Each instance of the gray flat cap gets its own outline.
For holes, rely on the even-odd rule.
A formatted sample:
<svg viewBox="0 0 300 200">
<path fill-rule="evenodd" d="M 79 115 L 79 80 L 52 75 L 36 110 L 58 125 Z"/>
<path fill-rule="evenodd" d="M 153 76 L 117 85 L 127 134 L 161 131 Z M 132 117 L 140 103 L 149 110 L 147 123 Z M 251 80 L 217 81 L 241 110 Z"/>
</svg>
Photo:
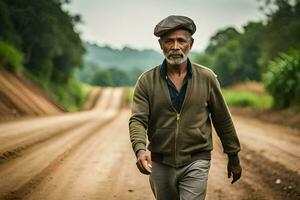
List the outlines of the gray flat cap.
<svg viewBox="0 0 300 200">
<path fill-rule="evenodd" d="M 193 21 L 193 20 L 187 17 L 183 16 L 181 16 L 171 15 L 161 21 L 155 26 L 154 33 L 155 36 L 160 37 L 165 34 L 169 32 L 174 31 L 178 29 L 184 29 L 188 30 L 191 34 L 194 34 L 196 30 L 196 26 Z"/>
</svg>

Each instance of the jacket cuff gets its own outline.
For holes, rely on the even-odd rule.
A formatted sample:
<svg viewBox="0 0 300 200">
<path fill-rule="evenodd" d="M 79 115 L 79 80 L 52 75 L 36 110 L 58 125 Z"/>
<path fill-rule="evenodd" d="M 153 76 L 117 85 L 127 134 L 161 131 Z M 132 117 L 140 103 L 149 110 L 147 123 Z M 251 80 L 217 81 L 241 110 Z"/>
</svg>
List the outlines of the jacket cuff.
<svg viewBox="0 0 300 200">
<path fill-rule="evenodd" d="M 228 154 L 229 164 L 235 166 L 240 164 L 240 162 L 238 154 L 237 153 L 235 154 Z"/>
<path fill-rule="evenodd" d="M 134 146 L 134 150 L 136 157 L 138 152 L 138 151 L 142 149 L 145 150 L 146 150 L 146 146 L 142 143 L 138 143 Z"/>
</svg>

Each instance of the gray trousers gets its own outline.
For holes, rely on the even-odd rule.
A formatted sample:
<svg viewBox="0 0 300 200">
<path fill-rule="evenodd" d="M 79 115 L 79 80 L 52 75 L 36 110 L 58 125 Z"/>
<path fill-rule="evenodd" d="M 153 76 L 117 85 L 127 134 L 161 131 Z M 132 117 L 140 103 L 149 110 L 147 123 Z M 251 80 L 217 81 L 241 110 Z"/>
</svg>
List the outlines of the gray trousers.
<svg viewBox="0 0 300 200">
<path fill-rule="evenodd" d="M 152 162 L 152 172 L 149 177 L 151 188 L 157 200 L 204 200 L 206 195 L 206 191 L 207 185 L 208 175 L 210 167 L 210 160 L 197 160 L 185 166 L 179 168 L 175 168 L 162 164 L 156 162 Z"/>
</svg>

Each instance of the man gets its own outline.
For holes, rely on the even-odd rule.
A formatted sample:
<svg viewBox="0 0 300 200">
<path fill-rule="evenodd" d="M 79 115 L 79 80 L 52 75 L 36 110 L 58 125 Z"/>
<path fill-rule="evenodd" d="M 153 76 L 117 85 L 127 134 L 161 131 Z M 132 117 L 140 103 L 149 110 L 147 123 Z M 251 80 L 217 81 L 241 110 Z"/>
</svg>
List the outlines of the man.
<svg viewBox="0 0 300 200">
<path fill-rule="evenodd" d="M 228 156 L 229 160 L 227 168 L 229 178 L 233 176 L 232 184 L 241 177 L 241 168 L 238 156 L 240 145 L 229 111 L 221 92 L 217 77 L 210 69 L 190 62 L 187 56 L 193 45 L 194 40 L 192 36 L 196 30 L 196 26 L 190 18 L 183 16 L 169 16 L 157 24 L 154 30 L 154 35 L 159 37 L 159 43 L 165 57 L 162 64 L 143 73 L 139 78 L 135 86 L 132 108 L 132 114 L 129 120 L 129 131 L 133 149 L 137 157 L 137 166 L 141 173 L 150 175 L 150 185 L 157 200 L 172 200 L 178 199 L 195 200 L 205 199 L 208 175 L 210 164 L 212 145 L 212 133 L 211 120 L 221 141 L 224 151 Z M 149 141 L 148 148 L 152 155 L 146 149 L 147 137 Z"/>
</svg>

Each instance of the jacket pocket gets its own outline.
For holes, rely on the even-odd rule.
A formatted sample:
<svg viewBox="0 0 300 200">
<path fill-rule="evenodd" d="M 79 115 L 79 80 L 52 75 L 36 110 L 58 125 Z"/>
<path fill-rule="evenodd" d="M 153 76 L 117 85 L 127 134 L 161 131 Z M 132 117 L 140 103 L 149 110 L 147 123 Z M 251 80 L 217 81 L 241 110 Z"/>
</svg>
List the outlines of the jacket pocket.
<svg viewBox="0 0 300 200">
<path fill-rule="evenodd" d="M 206 135 L 198 128 L 186 128 L 181 131 L 180 136 L 178 142 L 180 149 L 181 152 L 184 153 L 191 153 L 195 151 L 199 150 L 206 144 L 208 140 Z"/>
<path fill-rule="evenodd" d="M 162 154 L 171 154 L 172 150 L 172 145 L 174 142 L 174 129 L 168 128 L 163 128 L 161 129 L 156 129 L 155 133 L 152 136 L 150 140 L 149 146 L 149 150 L 152 152 Z"/>
</svg>

